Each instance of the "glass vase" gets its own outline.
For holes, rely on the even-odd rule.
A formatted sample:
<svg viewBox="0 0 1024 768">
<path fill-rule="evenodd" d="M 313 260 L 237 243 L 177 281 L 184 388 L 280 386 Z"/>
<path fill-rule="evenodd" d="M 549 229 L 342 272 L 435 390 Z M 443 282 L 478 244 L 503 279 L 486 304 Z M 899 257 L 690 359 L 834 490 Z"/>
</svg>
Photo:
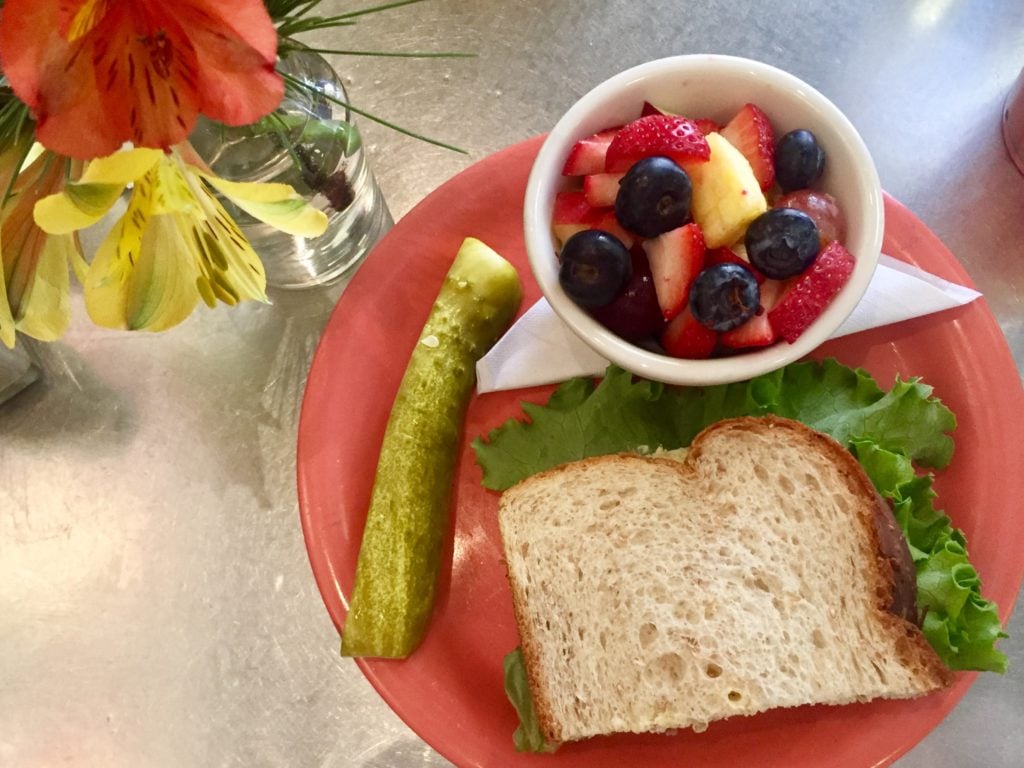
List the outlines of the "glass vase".
<svg viewBox="0 0 1024 768">
<path fill-rule="evenodd" d="M 302 50 L 289 53 L 280 63 L 280 71 L 309 87 L 298 88 L 288 83 L 282 104 L 276 111 L 252 126 L 230 127 L 201 118 L 190 139 L 194 148 L 218 176 L 234 181 L 287 183 L 329 218 L 324 234 L 312 239 L 283 233 L 257 220 L 222 198 L 222 203 L 242 229 L 265 266 L 268 287 L 295 289 L 325 284 L 353 271 L 394 222 L 368 163 L 352 113 L 346 108 L 347 94 L 334 68 L 319 54 Z"/>
</svg>

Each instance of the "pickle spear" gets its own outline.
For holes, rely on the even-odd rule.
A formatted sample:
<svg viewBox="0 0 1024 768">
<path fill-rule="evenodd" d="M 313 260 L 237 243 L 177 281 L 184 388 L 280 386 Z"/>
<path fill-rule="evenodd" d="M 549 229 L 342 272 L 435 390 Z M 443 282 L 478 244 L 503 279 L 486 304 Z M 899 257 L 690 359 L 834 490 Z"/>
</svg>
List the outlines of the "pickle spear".
<svg viewBox="0 0 1024 768">
<path fill-rule="evenodd" d="M 404 658 L 420 644 L 432 610 L 443 542 L 448 528 L 448 513 L 452 483 L 466 410 L 475 382 L 475 364 L 510 325 L 521 301 L 522 289 L 515 268 L 481 241 L 468 237 L 462 244 L 440 290 L 399 386 L 385 431 L 357 565 L 355 584 L 342 636 L 342 656 Z"/>
</svg>

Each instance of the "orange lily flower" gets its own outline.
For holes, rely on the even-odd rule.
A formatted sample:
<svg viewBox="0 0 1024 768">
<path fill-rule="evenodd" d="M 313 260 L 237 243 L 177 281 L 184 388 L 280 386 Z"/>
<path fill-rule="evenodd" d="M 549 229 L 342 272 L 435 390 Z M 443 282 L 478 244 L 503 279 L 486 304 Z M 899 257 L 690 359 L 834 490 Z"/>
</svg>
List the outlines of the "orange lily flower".
<svg viewBox="0 0 1024 768">
<path fill-rule="evenodd" d="M 87 159 L 112 154 L 127 141 L 143 147 L 167 148 L 186 139 L 200 113 L 231 126 L 251 123 L 275 109 L 283 98 L 283 81 L 275 71 L 277 33 L 262 0 L 5 0 L 0 17 L 0 64 L 14 91 L 34 112 L 37 140 L 51 150 L 74 158 Z"/>
</svg>

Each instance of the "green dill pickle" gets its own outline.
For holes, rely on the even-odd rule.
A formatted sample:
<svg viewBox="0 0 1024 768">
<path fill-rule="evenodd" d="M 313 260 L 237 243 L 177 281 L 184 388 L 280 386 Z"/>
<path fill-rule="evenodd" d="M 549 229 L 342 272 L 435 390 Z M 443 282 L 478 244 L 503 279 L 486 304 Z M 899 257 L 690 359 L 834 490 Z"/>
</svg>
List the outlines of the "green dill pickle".
<svg viewBox="0 0 1024 768">
<path fill-rule="evenodd" d="M 475 382 L 475 364 L 510 325 L 521 301 L 522 289 L 515 268 L 481 241 L 468 237 L 462 244 L 440 290 L 399 386 L 385 431 L 357 564 L 355 583 L 342 636 L 341 654 L 346 656 L 404 658 L 422 641 L 432 610 L 448 516 L 453 476 L 467 407 Z"/>
</svg>

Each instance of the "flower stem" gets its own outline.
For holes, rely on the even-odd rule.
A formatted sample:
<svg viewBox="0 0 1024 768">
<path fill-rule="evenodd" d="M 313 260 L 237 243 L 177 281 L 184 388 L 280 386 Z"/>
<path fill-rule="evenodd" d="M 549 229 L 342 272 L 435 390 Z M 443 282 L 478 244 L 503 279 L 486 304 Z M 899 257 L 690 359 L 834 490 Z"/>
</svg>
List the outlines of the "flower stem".
<svg viewBox="0 0 1024 768">
<path fill-rule="evenodd" d="M 311 85 L 287 73 L 278 70 L 279 74 L 289 83 L 296 87 L 309 91 L 314 91 L 328 100 L 372 121 L 408 136 L 442 148 L 462 154 L 469 154 L 466 150 L 414 132 L 404 128 L 344 101 L 316 89 Z M 406 0 L 406 2 L 417 2 L 421 0 Z"/>
<path fill-rule="evenodd" d="M 343 20 L 399 7 L 423 2 L 425 0 L 396 0 L 398 1 L 368 8 L 344 13 L 328 18 L 332 20 Z"/>
<path fill-rule="evenodd" d="M 361 56 L 392 57 L 419 58 L 472 58 L 478 55 L 474 53 L 462 52 L 390 52 L 319 48 L 303 46 L 301 50 L 322 54 L 352 55 Z"/>
</svg>

